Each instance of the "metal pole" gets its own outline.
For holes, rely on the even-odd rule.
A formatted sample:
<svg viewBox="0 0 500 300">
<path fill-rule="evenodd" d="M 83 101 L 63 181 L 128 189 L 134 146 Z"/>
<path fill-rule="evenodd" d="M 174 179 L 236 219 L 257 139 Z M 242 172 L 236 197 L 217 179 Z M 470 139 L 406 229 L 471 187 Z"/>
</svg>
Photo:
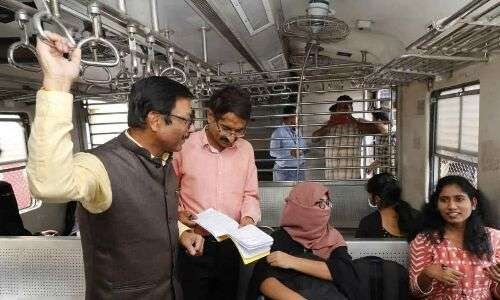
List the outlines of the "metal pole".
<svg viewBox="0 0 500 300">
<path fill-rule="evenodd" d="M 441 28 L 432 27 L 430 31 L 423 36 L 419 38 L 406 47 L 406 51 L 414 48 L 418 48 L 429 41 L 441 32 L 440 30 L 447 27 L 451 23 L 460 17 L 464 17 L 469 14 L 476 9 L 489 1 L 490 0 L 475 0 L 470 2 L 463 7 L 452 15 L 443 21 L 439 26 Z"/>
<path fill-rule="evenodd" d="M 319 71 L 324 70 L 329 71 L 337 69 L 343 69 L 351 67 L 366 68 L 372 70 L 375 66 L 370 64 L 354 63 L 342 63 L 344 64 L 329 65 L 313 67 L 306 68 L 306 71 Z M 289 68 L 291 69 L 272 70 L 261 72 L 250 72 L 246 74 L 249 76 L 256 76 L 260 75 L 265 76 L 272 76 L 273 74 L 280 73 L 300 72 L 303 68 Z M 234 75 L 234 73 L 228 73 L 224 76 L 229 76 Z"/>
<path fill-rule="evenodd" d="M 59 1 L 57 0 L 50 0 L 50 5 L 52 13 L 55 17 L 60 18 L 59 3 Z"/>
<path fill-rule="evenodd" d="M 389 156 L 389 160 L 388 160 L 391 167 L 396 167 L 395 160 L 393 162 L 392 154 L 393 156 L 393 138 L 392 134 L 393 128 L 393 112 L 394 104 L 393 102 L 395 97 L 393 94 L 393 89 L 390 89 L 390 95 L 391 99 L 390 104 L 389 121 L 388 128 L 388 139 Z M 396 175 L 396 169 L 393 174 Z M 400 124 L 396 124 L 397 127 Z"/>
<path fill-rule="evenodd" d="M 158 33 L 159 31 L 158 11 L 157 8 L 157 1 L 155 0 L 150 0 L 151 16 L 151 23 L 153 32 Z"/>
<path fill-rule="evenodd" d="M 307 50 L 304 58 L 304 62 L 302 66 L 300 79 L 299 80 L 299 84 L 298 86 L 297 97 L 295 115 L 295 124 L 296 142 L 295 140 L 296 148 L 296 153 L 299 159 L 300 157 L 299 134 L 299 115 L 301 112 L 302 91 L 303 87 L 303 80 L 306 67 L 308 58 L 310 56 L 313 45 L 316 41 L 311 41 L 307 46 Z M 296 176 L 295 181 L 298 181 L 300 171 L 300 167 L 297 163 Z"/>
<path fill-rule="evenodd" d="M 456 56 L 434 55 L 416 54 L 404 54 L 400 56 L 400 59 L 407 58 L 413 58 L 411 57 L 427 59 L 440 60 L 458 61 L 471 62 L 488 62 L 488 58 L 482 57 L 478 57 Z"/>
<path fill-rule="evenodd" d="M 210 28 L 205 25 L 201 27 L 202 39 L 202 44 L 203 58 L 205 63 L 207 63 L 207 42 L 206 33 L 209 29 Z"/>
<path fill-rule="evenodd" d="M 363 157 L 362 162 L 362 166 L 366 167 L 367 165 L 367 161 L 366 157 L 368 149 L 365 147 L 367 142 L 367 137 L 363 137 L 365 138 L 362 138 L 362 149 L 361 149 Z M 362 94 L 363 92 L 363 110 L 366 111 L 368 110 L 368 103 L 366 100 L 369 98 L 367 97 L 368 91 L 364 89 L 363 88 Z M 362 62 L 366 63 L 367 59 L 367 55 L 368 51 L 364 50 L 361 50 Z M 362 172 L 361 177 L 362 178 L 366 178 L 366 173 L 365 169 L 361 169 L 360 172 Z M 367 120 L 366 114 L 367 113 L 363 112 L 363 119 Z"/>
<path fill-rule="evenodd" d="M 361 166 L 363 167 L 367 167 L 367 161 L 365 157 L 367 154 L 367 147 L 366 149 L 367 141 L 367 137 L 363 137 L 361 140 L 362 144 L 361 152 L 363 157 L 361 162 Z M 363 97 L 363 119 L 367 120 L 366 113 L 368 106 L 368 102 L 365 100 L 368 99 L 368 93 L 367 89 L 362 91 Z M 366 178 L 366 173 L 365 169 L 360 169 L 360 172 L 361 178 Z"/>
<path fill-rule="evenodd" d="M 100 3 L 101 12 L 103 17 L 112 21 L 118 25 L 123 27 L 123 29 L 118 31 L 120 35 L 128 33 L 126 29 L 129 23 L 133 23 L 137 28 L 137 35 L 145 38 L 150 30 L 146 30 L 146 26 L 140 22 L 126 15 L 125 0 L 118 0 L 120 11 L 117 10 L 109 5 Z M 152 32 L 158 46 L 164 49 L 168 49 L 169 47 L 173 47 L 176 49 L 176 53 L 180 56 L 184 56 L 188 55 L 194 63 L 201 62 L 203 61 L 197 57 L 170 40 L 161 34 Z M 82 19 L 82 16 L 73 9 L 63 4 L 61 8 L 65 11 Z M 203 62 L 202 65 L 204 69 L 209 68 L 215 72 L 216 68 Z M 111 27 L 107 26 L 105 27 L 109 29 Z M 0 0 L 0 2 L 8 0 Z M 115 29 L 114 32 L 118 32 Z"/>
<path fill-rule="evenodd" d="M 120 12 L 124 15 L 128 14 L 127 13 L 126 5 L 125 0 L 118 0 L 118 8 Z"/>
<path fill-rule="evenodd" d="M 240 74 L 243 74 L 244 73 L 243 66 L 244 62 L 242 61 L 238 61 L 239 69 Z"/>
</svg>

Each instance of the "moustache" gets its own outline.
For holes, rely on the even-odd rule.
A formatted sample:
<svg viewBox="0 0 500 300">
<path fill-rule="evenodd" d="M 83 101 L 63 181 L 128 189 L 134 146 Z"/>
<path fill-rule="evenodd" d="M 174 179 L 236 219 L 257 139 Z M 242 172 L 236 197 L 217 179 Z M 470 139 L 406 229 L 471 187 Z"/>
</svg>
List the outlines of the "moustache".
<svg viewBox="0 0 500 300">
<path fill-rule="evenodd" d="M 230 140 L 226 137 L 222 136 L 220 139 L 220 141 L 226 144 L 232 144 Z"/>
</svg>

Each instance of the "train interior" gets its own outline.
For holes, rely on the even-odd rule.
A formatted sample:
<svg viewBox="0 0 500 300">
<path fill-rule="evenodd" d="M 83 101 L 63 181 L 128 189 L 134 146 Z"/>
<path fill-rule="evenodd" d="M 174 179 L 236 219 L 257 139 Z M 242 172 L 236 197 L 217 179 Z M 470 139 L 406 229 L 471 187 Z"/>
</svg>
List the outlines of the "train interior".
<svg viewBox="0 0 500 300">
<path fill-rule="evenodd" d="M 295 145 L 292 149 L 305 150 L 304 164 L 295 171 L 304 173 L 305 180 L 321 182 L 329 188 L 333 201 L 331 224 L 346 236 L 352 257 L 375 255 L 407 264 L 407 243 L 403 240 L 359 240 L 353 235 L 361 218 L 374 210 L 367 202 L 366 182 L 373 174 L 384 171 L 395 174 L 402 186 L 402 197 L 417 210 L 426 202 L 438 179 L 451 174 L 464 176 L 480 188 L 488 200 L 485 204 L 488 221 L 499 227 L 500 136 L 497 131 L 500 121 L 500 0 L 401 1 L 379 0 L 352 1 L 344 0 L 187 0 L 181 1 L 91 0 L 0 0 L 0 179 L 12 184 L 25 228 L 39 237 L 0 237 L 0 299 L 17 296 L 21 299 L 82 299 L 85 286 L 79 236 L 69 236 L 75 221 L 68 218 L 68 203 L 50 204 L 31 197 L 26 177 L 27 143 L 35 113 L 35 95 L 41 85 L 41 74 L 36 57 L 36 35 L 48 29 L 73 38 L 81 47 L 84 61 L 79 77 L 72 90 L 74 95 L 72 139 L 75 153 L 99 146 L 127 129 L 127 96 L 131 86 L 138 79 L 153 75 L 166 76 L 187 85 L 194 94 L 195 127 L 202 130 L 206 119 L 204 104 L 215 90 L 226 85 L 237 85 L 251 95 L 253 110 L 245 137 L 253 146 L 258 173 L 262 215 L 261 226 L 278 227 L 284 200 L 296 181 L 275 181 L 272 170 L 276 160 L 270 154 L 270 136 L 281 125 L 284 117 L 296 117 L 296 127 L 304 138 L 306 146 Z M 354 116 L 376 124 L 375 112 L 388 114 L 384 134 L 344 135 L 360 140 L 361 147 L 345 149 L 340 155 L 349 155 L 355 163 L 340 167 L 331 162 L 336 156 L 328 152 L 328 143 L 313 134 L 334 115 L 329 109 L 340 95 L 350 95 Z M 282 110 L 291 105 L 296 107 L 295 113 L 287 114 Z M 336 176 L 340 173 L 357 173 L 353 176 Z"/>
</svg>

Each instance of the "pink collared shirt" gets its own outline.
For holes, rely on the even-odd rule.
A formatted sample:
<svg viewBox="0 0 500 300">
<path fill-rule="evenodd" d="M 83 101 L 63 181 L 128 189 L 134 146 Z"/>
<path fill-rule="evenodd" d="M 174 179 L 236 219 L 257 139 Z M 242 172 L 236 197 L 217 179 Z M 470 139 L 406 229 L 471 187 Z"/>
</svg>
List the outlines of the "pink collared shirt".
<svg viewBox="0 0 500 300">
<path fill-rule="evenodd" d="M 260 221 L 260 201 L 258 191 L 257 169 L 255 163 L 253 148 L 249 142 L 241 138 L 236 141 L 233 147 L 227 148 L 220 152 L 213 147 L 209 145 L 205 130 L 203 129 L 190 135 L 182 147 L 180 152 L 174 153 L 173 166 L 179 178 L 180 186 L 179 196 L 180 200 L 180 210 L 184 209 L 193 213 L 198 213 L 209 208 L 213 208 L 231 217 L 239 223 L 244 216 L 249 216 L 256 222 Z"/>
</svg>

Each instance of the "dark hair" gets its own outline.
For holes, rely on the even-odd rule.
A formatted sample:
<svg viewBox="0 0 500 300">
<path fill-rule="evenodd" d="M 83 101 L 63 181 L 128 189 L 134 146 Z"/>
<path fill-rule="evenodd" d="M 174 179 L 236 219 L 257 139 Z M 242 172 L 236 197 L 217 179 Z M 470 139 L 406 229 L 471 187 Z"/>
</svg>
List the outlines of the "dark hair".
<svg viewBox="0 0 500 300">
<path fill-rule="evenodd" d="M 470 216 L 466 221 L 464 236 L 464 248 L 480 259 L 490 259 L 493 254 L 493 251 L 489 235 L 482 220 L 482 205 L 483 197 L 480 191 L 473 186 L 467 179 L 461 176 L 452 175 L 441 178 L 438 182 L 435 191 L 431 196 L 429 202 L 424 205 L 423 212 L 423 218 L 420 231 L 430 240 L 434 243 L 438 243 L 442 241 L 445 231 L 445 226 L 446 222 L 442 217 L 437 207 L 439 196 L 445 187 L 451 185 L 456 185 L 472 200 L 474 197 L 477 201 L 476 209 L 472 211 Z"/>
<path fill-rule="evenodd" d="M 350 101 L 354 100 L 349 96 L 347 95 L 342 95 L 338 97 L 336 101 L 338 102 L 345 101 Z M 330 112 L 335 112 L 337 111 L 338 103 L 331 105 L 329 109 Z M 350 102 L 349 104 L 351 104 Z"/>
<path fill-rule="evenodd" d="M 151 111 L 156 111 L 168 115 L 170 115 L 175 106 L 176 101 L 180 98 L 193 98 L 192 94 L 187 87 L 177 82 L 162 76 L 153 76 L 141 79 L 133 84 L 129 97 L 128 110 L 128 127 L 134 127 L 145 128 L 147 114 Z M 170 119 L 166 119 L 167 123 Z"/>
<path fill-rule="evenodd" d="M 338 97 L 336 101 L 351 101 L 353 100 L 350 96 L 346 95 L 342 95 Z"/>
<path fill-rule="evenodd" d="M 283 110 L 283 114 L 295 114 L 296 112 L 296 106 L 288 105 L 290 106 L 285 106 Z"/>
<path fill-rule="evenodd" d="M 210 98 L 207 105 L 217 119 L 219 119 L 225 114 L 230 112 L 233 113 L 240 118 L 246 121 L 250 120 L 252 107 L 251 109 L 250 96 L 245 92 L 239 88 L 235 86 L 227 86 L 215 92 Z"/>
<path fill-rule="evenodd" d="M 417 212 L 405 201 L 401 199 L 401 190 L 398 179 L 390 173 L 381 173 L 375 175 L 368 180 L 366 187 L 367 192 L 375 196 L 378 196 L 382 202 L 380 207 L 386 207 L 393 206 L 398 215 L 398 227 L 406 236 L 413 236 L 415 228 L 415 223 L 418 217 Z"/>
<path fill-rule="evenodd" d="M 374 120 L 382 121 L 384 122 L 388 122 L 390 120 L 389 113 L 385 111 L 380 111 L 376 112 L 373 112 L 372 115 Z"/>
</svg>

